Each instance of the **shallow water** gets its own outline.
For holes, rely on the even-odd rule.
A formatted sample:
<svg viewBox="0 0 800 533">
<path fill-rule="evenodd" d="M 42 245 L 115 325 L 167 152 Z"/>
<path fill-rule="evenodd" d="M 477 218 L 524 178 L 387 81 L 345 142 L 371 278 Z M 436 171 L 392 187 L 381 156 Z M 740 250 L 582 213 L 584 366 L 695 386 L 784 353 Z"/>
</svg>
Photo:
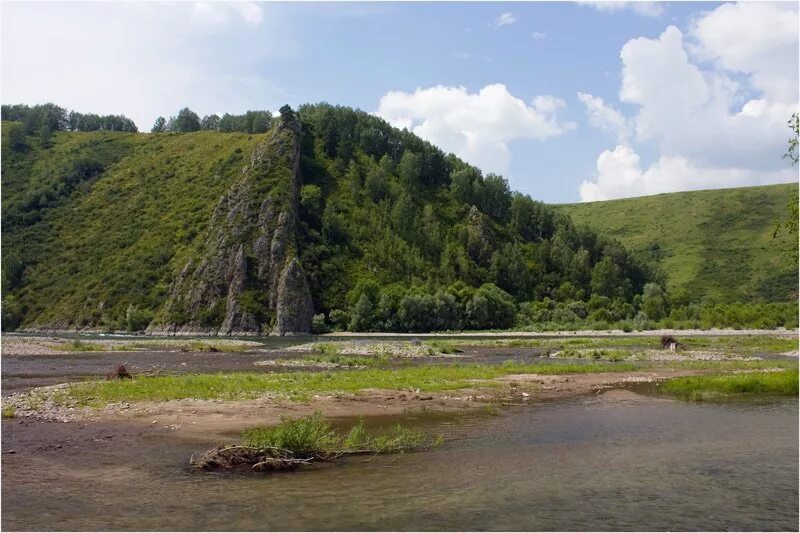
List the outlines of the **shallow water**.
<svg viewBox="0 0 800 533">
<path fill-rule="evenodd" d="M 456 417 L 411 413 L 404 420 L 448 437 L 444 447 L 434 451 L 366 459 L 361 457 L 298 472 L 267 475 L 214 474 L 189 471 L 185 465 L 190 453 L 204 450 L 209 444 L 153 434 L 126 450 L 124 457 L 100 450 L 63 459 L 53 454 L 31 459 L 3 456 L 2 529 L 285 530 L 797 530 L 798 521 L 798 404 L 796 398 L 758 404 L 700 404 L 639 395 L 629 391 L 613 390 L 604 394 L 556 402 L 516 405 L 503 408 L 498 416 L 475 414 Z M 371 419 L 371 425 L 390 425 L 398 418 Z"/>
</svg>

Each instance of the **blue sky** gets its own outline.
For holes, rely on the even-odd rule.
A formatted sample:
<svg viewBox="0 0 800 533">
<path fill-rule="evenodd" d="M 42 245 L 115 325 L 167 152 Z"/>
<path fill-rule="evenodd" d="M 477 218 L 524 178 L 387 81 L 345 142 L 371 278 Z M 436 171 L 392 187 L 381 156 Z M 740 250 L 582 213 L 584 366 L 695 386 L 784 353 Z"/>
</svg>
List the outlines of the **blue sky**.
<svg viewBox="0 0 800 533">
<path fill-rule="evenodd" d="M 574 202 L 683 190 L 793 181 L 797 174 L 780 159 L 789 132 L 784 123 L 798 106 L 797 4 L 647 3 L 232 3 L 148 3 L 58 4 L 5 2 L 2 6 L 3 103 L 51 101 L 78 111 L 127 114 L 146 132 L 158 115 L 168 116 L 187 104 L 201 115 L 324 101 L 361 108 L 411 130 L 488 171 L 503 173 L 515 188 L 547 202 Z M 51 35 L 52 39 L 31 39 L 30 35 Z"/>
</svg>

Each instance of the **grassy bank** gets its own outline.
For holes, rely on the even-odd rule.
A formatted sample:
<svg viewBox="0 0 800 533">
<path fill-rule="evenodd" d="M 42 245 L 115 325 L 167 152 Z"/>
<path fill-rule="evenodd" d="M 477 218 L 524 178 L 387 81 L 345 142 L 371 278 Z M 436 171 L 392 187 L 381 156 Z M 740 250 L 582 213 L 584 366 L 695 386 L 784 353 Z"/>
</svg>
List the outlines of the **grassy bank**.
<svg viewBox="0 0 800 533">
<path fill-rule="evenodd" d="M 221 399 L 225 400 L 250 399 L 270 394 L 298 400 L 317 394 L 336 393 L 352 393 L 368 389 L 413 390 L 429 392 L 464 389 L 477 384 L 472 380 L 487 380 L 510 374 L 564 374 L 631 371 L 639 367 L 626 363 L 604 364 L 506 364 L 493 366 L 479 365 L 427 366 L 392 369 L 374 369 L 332 372 L 196 374 L 152 377 L 120 381 L 97 381 L 74 384 L 54 394 L 54 402 L 62 404 L 74 402 L 79 405 L 100 406 L 116 402 L 165 401 L 180 399 Z"/>
<path fill-rule="evenodd" d="M 662 387 L 663 391 L 686 399 L 695 400 L 720 399 L 730 397 L 757 395 L 798 395 L 798 372 L 797 368 L 781 372 L 758 372 L 741 374 L 698 376 L 677 378 L 664 383 Z"/>
<path fill-rule="evenodd" d="M 548 348 L 562 350 L 572 348 L 607 348 L 640 347 L 661 348 L 659 336 L 636 336 L 628 337 L 621 336 L 617 337 L 534 338 L 478 339 L 436 339 L 424 343 L 441 352 L 454 348 L 477 347 L 515 347 Z M 688 348 L 703 348 L 742 353 L 780 353 L 798 349 L 798 342 L 796 338 L 784 338 L 766 335 L 703 337 L 682 337 L 678 336 L 677 340 Z"/>
<path fill-rule="evenodd" d="M 252 399 L 268 395 L 294 400 L 305 400 L 316 394 L 353 393 L 369 389 L 429 392 L 449 391 L 474 387 L 490 387 L 495 385 L 489 380 L 511 374 L 546 374 L 550 375 L 612 372 L 627 372 L 636 370 L 673 368 L 680 369 L 716 369 L 723 371 L 740 369 L 753 370 L 771 368 L 797 368 L 795 361 L 690 361 L 665 364 L 647 363 L 524 364 L 508 362 L 501 365 L 448 365 L 405 367 L 396 369 L 371 368 L 363 370 L 316 372 L 193 374 L 148 377 L 121 381 L 96 381 L 73 384 L 52 393 L 52 399 L 56 404 L 98 407 L 117 402 L 157 402 L 182 399 L 227 400 Z"/>
</svg>

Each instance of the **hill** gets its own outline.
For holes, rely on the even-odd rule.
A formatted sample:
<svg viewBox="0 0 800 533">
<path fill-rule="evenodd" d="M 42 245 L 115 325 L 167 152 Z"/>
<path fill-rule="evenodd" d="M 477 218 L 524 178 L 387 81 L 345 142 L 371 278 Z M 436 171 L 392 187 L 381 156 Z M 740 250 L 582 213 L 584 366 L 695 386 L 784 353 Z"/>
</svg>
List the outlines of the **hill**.
<svg viewBox="0 0 800 533">
<path fill-rule="evenodd" d="M 675 298 L 700 301 L 704 299 L 717 302 L 754 301 L 796 301 L 798 282 L 796 262 L 797 254 L 797 236 L 783 232 L 773 239 L 775 224 L 789 216 L 788 202 L 798 195 L 798 184 L 786 184 L 732 189 L 673 193 L 645 197 L 557 206 L 577 223 L 589 224 L 598 231 L 614 236 L 628 247 L 658 264 L 667 275 L 668 285 Z"/>
<path fill-rule="evenodd" d="M 266 133 L 203 131 L 146 134 L 117 131 L 68 131 L 61 108 L 50 106 L 45 113 L 20 105 L 21 123 L 3 122 L 2 161 L 3 327 L 139 329 L 171 333 L 292 333 L 331 327 L 361 330 L 420 331 L 426 330 L 507 328 L 543 319 L 541 302 L 558 301 L 557 320 L 630 321 L 645 304 L 664 301 L 659 275 L 618 242 L 573 224 L 565 214 L 510 190 L 502 176 L 487 175 L 412 135 L 363 112 L 323 104 L 281 109 L 281 117 L 265 123 Z M 37 115 L 49 121 L 37 127 Z M 185 121 L 196 130 L 201 121 Z"/>
</svg>

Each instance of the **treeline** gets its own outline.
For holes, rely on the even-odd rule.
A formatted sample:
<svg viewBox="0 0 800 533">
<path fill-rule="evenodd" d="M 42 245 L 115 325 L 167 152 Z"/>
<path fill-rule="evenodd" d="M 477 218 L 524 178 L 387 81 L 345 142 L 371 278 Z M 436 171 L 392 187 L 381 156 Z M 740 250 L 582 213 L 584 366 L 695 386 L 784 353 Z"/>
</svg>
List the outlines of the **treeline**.
<svg viewBox="0 0 800 533">
<path fill-rule="evenodd" d="M 424 286 L 408 288 L 396 284 L 381 288 L 373 285 L 364 287 L 357 301 L 345 310 L 333 310 L 329 316 L 318 314 L 314 320 L 315 333 L 324 333 L 332 330 L 360 332 L 378 331 L 409 332 L 511 329 L 528 331 L 607 330 L 639 331 L 657 329 L 673 329 L 750 328 L 755 329 L 798 328 L 797 305 L 792 303 L 679 304 L 672 302 L 658 284 L 647 284 L 643 295 L 637 295 L 632 302 L 594 295 L 587 300 L 553 300 L 547 297 L 542 300 L 516 303 L 511 295 L 491 283 L 476 289 L 459 282 L 444 289 Z"/>
<path fill-rule="evenodd" d="M 267 132 L 274 122 L 271 113 L 263 110 L 255 111 L 248 111 L 241 115 L 233 115 L 226 113 L 221 117 L 216 114 L 208 115 L 201 118 L 189 108 L 183 108 L 175 115 L 166 120 L 163 116 L 157 118 L 151 130 L 152 133 L 173 132 L 182 133 L 206 130 L 210 130 L 226 132 L 241 132 L 254 134 Z"/>
<path fill-rule="evenodd" d="M 91 113 L 86 114 L 68 110 L 51 103 L 40 105 L 28 106 L 23 104 L 13 105 L 3 105 L 1 113 L 3 121 L 13 121 L 21 123 L 24 133 L 29 135 L 41 132 L 43 128 L 50 132 L 57 131 L 98 131 L 103 130 L 110 131 L 137 132 L 138 130 L 134 122 L 123 115 L 99 115 Z"/>
</svg>

